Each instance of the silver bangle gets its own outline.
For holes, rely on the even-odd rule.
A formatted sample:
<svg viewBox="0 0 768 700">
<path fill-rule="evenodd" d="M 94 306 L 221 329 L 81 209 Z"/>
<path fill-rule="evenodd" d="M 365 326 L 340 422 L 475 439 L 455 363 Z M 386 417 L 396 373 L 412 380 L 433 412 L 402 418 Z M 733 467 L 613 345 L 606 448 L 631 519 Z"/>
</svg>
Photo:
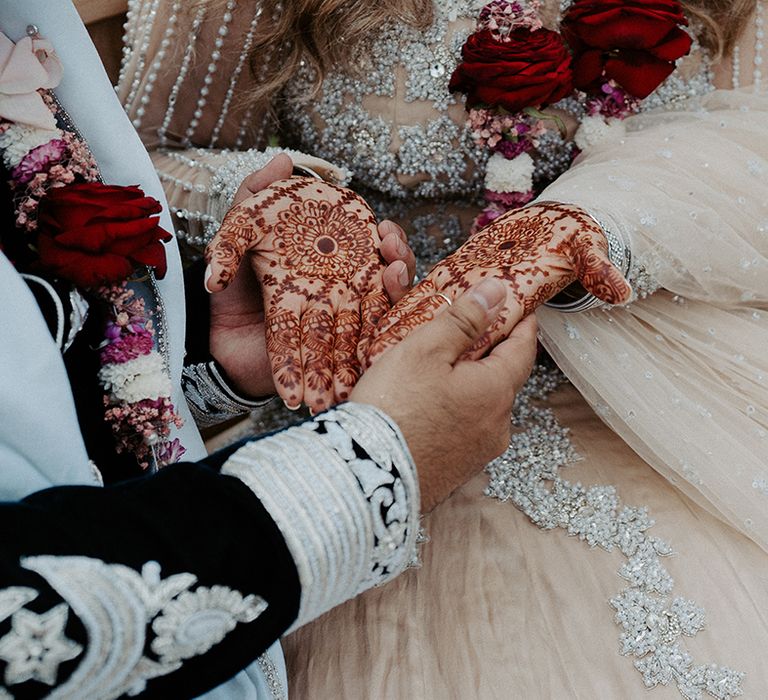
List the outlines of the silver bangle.
<svg viewBox="0 0 768 700">
<path fill-rule="evenodd" d="M 267 404 L 273 400 L 272 396 L 263 399 L 251 400 L 241 397 L 229 386 L 214 361 L 185 366 L 181 378 L 182 389 L 196 424 L 201 428 L 209 427 L 252 411 Z"/>
</svg>

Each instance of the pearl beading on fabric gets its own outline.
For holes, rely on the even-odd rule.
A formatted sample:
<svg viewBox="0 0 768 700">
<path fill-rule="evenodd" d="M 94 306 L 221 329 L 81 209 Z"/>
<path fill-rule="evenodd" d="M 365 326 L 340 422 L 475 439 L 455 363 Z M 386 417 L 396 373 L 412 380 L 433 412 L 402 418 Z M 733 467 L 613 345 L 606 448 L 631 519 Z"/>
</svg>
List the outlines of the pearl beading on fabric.
<svg viewBox="0 0 768 700">
<path fill-rule="evenodd" d="M 151 2 L 140 7 L 137 25 L 140 27 L 141 35 L 137 41 L 138 47 L 135 51 L 137 57 L 137 64 L 133 79 L 131 83 L 130 89 L 125 101 L 126 108 L 132 106 L 138 92 L 144 70 L 152 32 L 157 15 L 160 0 L 151 0 Z M 144 14 L 140 11 L 146 7 Z"/>
<path fill-rule="evenodd" d="M 754 57 L 753 61 L 754 65 L 753 72 L 753 90 L 756 94 L 761 90 L 762 78 L 763 53 L 764 25 L 763 7 L 762 2 L 758 1 L 756 5 L 755 16 L 755 36 Z"/>
<path fill-rule="evenodd" d="M 207 102 L 210 86 L 214 81 L 214 75 L 218 69 L 218 64 L 221 58 L 221 50 L 224 44 L 225 38 L 229 33 L 229 27 L 233 18 L 232 13 L 237 4 L 237 0 L 228 0 L 225 11 L 222 17 L 222 22 L 218 29 L 216 38 L 214 40 L 214 49 L 211 53 L 205 76 L 203 80 L 203 84 L 198 93 L 196 108 L 185 132 L 184 140 L 187 145 L 191 144 L 195 132 L 203 116 L 203 110 Z"/>
<path fill-rule="evenodd" d="M 139 101 L 139 106 L 136 110 L 133 122 L 134 127 L 138 129 L 141 125 L 143 117 L 152 95 L 159 72 L 162 68 L 165 57 L 175 35 L 178 15 L 182 8 L 181 0 L 174 0 L 158 50 L 146 76 L 146 82 L 143 88 L 144 94 L 137 92 L 136 97 Z"/>
<path fill-rule="evenodd" d="M 232 73 L 227 91 L 221 107 L 219 117 L 213 131 L 209 147 L 215 147 L 228 114 L 231 103 L 233 99 L 236 86 L 250 52 L 256 28 L 263 11 L 262 5 L 258 3 L 256 9 L 255 14 L 250 24 L 236 65 Z"/>
<path fill-rule="evenodd" d="M 206 13 L 206 7 L 202 6 L 198 10 L 192 22 L 190 30 L 187 37 L 187 42 L 182 60 L 179 68 L 179 72 L 169 94 L 166 111 L 161 126 L 158 131 L 158 135 L 160 139 L 161 143 L 167 143 L 167 133 L 174 115 L 177 101 L 183 83 L 189 70 L 190 65 L 195 53 L 195 44 Z"/>
<path fill-rule="evenodd" d="M 258 657 L 257 662 L 261 670 L 264 675 L 273 700 L 287 700 L 287 693 L 283 686 L 280 675 L 276 666 L 267 653 Z"/>
<path fill-rule="evenodd" d="M 685 700 L 699 700 L 705 692 L 718 700 L 726 700 L 742 694 L 743 673 L 715 664 L 694 666 L 692 656 L 681 646 L 682 636 L 692 637 L 704 628 L 705 612 L 692 601 L 679 597 L 668 599 L 675 583 L 660 559 L 674 553 L 669 544 L 646 533 L 654 524 L 646 509 L 623 505 L 613 486 L 584 486 L 567 481 L 560 476 L 560 469 L 579 459 L 566 429 L 560 425 L 551 409 L 538 407 L 534 402 L 543 401 L 566 380 L 557 369 L 537 366 L 516 400 L 512 425 L 523 429 L 512 437 L 508 450 L 485 468 L 490 477 L 486 495 L 504 501 L 510 501 L 543 530 L 561 528 L 593 548 L 598 547 L 608 552 L 618 551 L 627 559 L 618 572 L 630 585 L 609 601 L 616 612 L 615 621 L 621 628 L 621 654 L 634 657 L 634 666 L 642 675 L 646 688 L 675 683 Z"/>
<path fill-rule="evenodd" d="M 315 76 L 308 65 L 286 89 L 285 104 L 289 107 L 281 117 L 288 131 L 297 139 L 300 148 L 351 170 L 355 179 L 389 197 L 475 198 L 482 189 L 484 167 L 488 156 L 487 149 L 476 146 L 467 127 L 456 124 L 445 112 L 457 101 L 448 90 L 448 82 L 459 60 L 461 46 L 467 36 L 468 28 L 450 26 L 458 18 L 474 19 L 483 3 L 476 0 L 452 0 L 436 4 L 434 24 L 424 31 L 394 22 L 383 27 L 372 44 L 364 46 L 355 58 L 356 70 L 354 75 L 332 70 L 326 75 L 320 99 L 310 105 L 306 101 Z M 402 68 L 405 72 L 405 102 L 429 102 L 437 114 L 425 122 L 395 126 L 365 108 L 367 96 L 395 98 L 396 78 Z M 404 186 L 399 178 L 403 175 L 419 178 L 415 186 Z M 319 128 L 311 112 L 322 118 L 323 127 Z"/>
</svg>

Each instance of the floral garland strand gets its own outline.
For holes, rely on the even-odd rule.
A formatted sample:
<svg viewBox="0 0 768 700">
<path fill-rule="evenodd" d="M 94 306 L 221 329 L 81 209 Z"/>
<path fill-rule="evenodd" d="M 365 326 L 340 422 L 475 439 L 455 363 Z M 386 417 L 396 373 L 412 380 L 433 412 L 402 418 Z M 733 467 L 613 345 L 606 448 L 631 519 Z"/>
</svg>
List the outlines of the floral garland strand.
<svg viewBox="0 0 768 700">
<path fill-rule="evenodd" d="M 542 27 L 539 0 L 493 0 L 480 11 L 477 28 L 462 47 L 462 61 L 452 76 L 448 89 L 466 94 L 468 126 L 477 145 L 491 150 L 485 178 L 485 197 L 488 204 L 475 221 L 473 230 L 478 230 L 508 210 L 525 205 L 536 196 L 534 185 L 535 157 L 542 136 L 553 122 L 565 136 L 565 126 L 556 114 L 546 108 L 572 95 L 583 105 L 586 114 L 573 139 L 580 150 L 624 135 L 623 119 L 637 112 L 641 102 L 673 72 L 677 60 L 688 53 L 693 40 L 683 28 L 688 24 L 678 0 L 576 0 L 567 8 L 559 33 Z"/>
<path fill-rule="evenodd" d="M 63 70 L 52 46 L 30 27 L 30 35 L 15 43 L 0 33 L 0 85 L 14 83 L 14 93 L 0 92 L 0 149 L 14 203 L 15 223 L 25 239 L 21 264 L 53 274 L 93 293 L 108 309 L 105 338 L 101 346 L 99 380 L 104 390 L 105 417 L 115 435 L 117 452 L 132 451 L 140 467 L 162 466 L 178 460 L 185 452 L 178 439 L 168 440 L 172 426 L 181 427 L 182 421 L 171 401 L 171 384 L 162 355 L 154 348 L 154 327 L 144 304 L 126 284 L 141 266 L 152 268 L 159 279 L 165 275 L 166 262 L 163 244 L 172 237 L 159 226 L 160 203 L 144 194 L 139 187 L 119 187 L 102 184 L 97 164 L 85 142 L 68 123 L 51 90 L 58 85 Z"/>
</svg>

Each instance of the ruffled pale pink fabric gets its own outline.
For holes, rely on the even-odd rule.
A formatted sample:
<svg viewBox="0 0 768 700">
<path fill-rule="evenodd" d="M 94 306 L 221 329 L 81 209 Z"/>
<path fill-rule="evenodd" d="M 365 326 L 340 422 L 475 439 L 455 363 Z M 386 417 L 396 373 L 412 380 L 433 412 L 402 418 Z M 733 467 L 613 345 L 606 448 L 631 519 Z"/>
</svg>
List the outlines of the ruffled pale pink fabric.
<svg viewBox="0 0 768 700">
<path fill-rule="evenodd" d="M 62 66 L 55 54 L 51 43 L 44 39 L 24 37 L 16 44 L 0 32 L 0 117 L 16 123 L 47 130 L 53 130 L 56 126 L 55 119 L 38 92 L 39 89 L 53 89 L 59 85 L 62 75 Z"/>
</svg>

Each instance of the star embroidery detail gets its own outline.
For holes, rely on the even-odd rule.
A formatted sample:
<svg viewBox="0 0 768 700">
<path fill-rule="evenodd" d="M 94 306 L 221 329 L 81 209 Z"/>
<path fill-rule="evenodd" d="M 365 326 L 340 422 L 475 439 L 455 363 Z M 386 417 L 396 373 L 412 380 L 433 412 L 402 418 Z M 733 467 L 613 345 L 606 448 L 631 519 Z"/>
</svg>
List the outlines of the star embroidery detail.
<svg viewBox="0 0 768 700">
<path fill-rule="evenodd" d="M 23 683 L 30 680 L 35 680 L 53 686 L 56 682 L 59 665 L 76 657 L 81 653 L 83 647 L 64 636 L 64 630 L 68 616 L 68 605 L 61 604 L 43 614 L 38 614 L 25 609 L 20 609 L 12 616 L 12 630 L 0 640 L 0 658 L 8 663 L 5 672 L 5 684 L 9 685 Z"/>
</svg>

